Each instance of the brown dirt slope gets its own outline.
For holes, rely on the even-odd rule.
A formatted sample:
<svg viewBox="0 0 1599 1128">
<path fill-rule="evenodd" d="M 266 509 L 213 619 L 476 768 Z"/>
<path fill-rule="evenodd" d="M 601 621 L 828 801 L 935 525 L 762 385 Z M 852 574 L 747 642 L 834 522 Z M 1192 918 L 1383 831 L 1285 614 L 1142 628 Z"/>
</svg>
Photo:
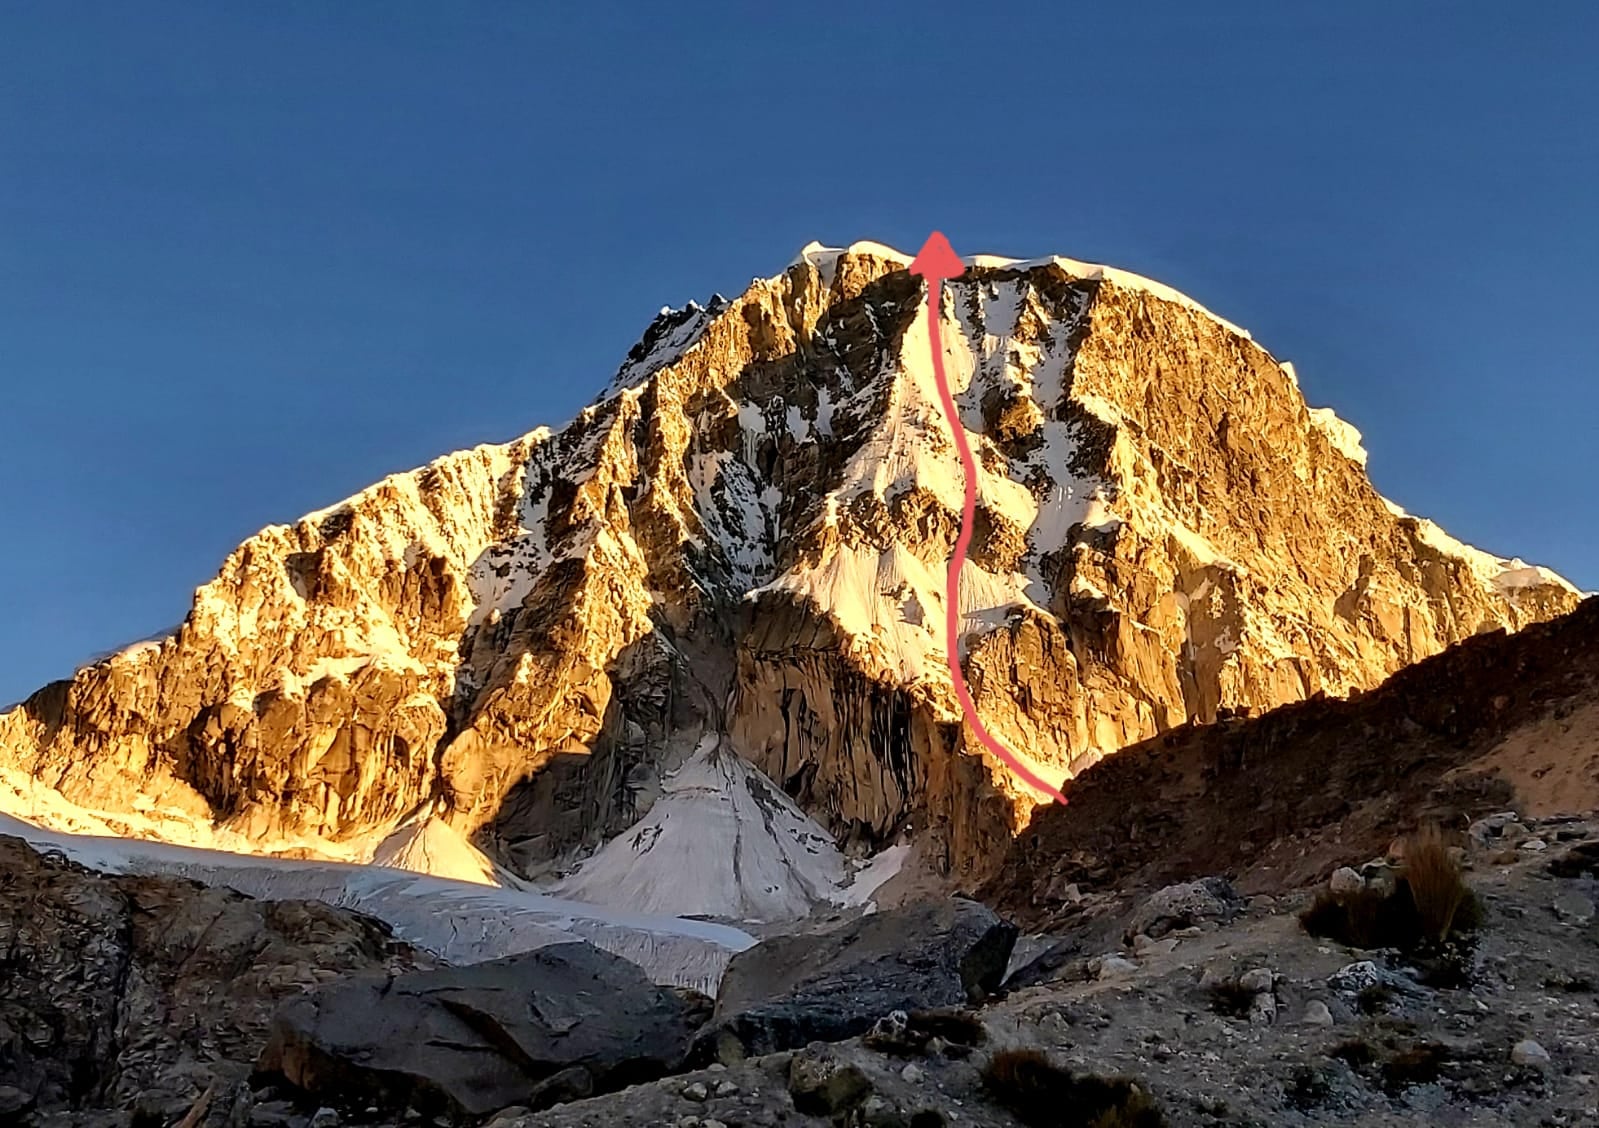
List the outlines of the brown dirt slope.
<svg viewBox="0 0 1599 1128">
<path fill-rule="evenodd" d="M 1096 765 L 1070 784 L 1068 806 L 1043 809 L 1012 845 L 998 876 L 983 889 L 986 900 L 1030 923 L 1044 923 L 1079 891 L 1164 883 L 1202 874 L 1226 874 L 1246 892 L 1274 892 L 1318 879 L 1338 865 L 1379 855 L 1396 833 L 1433 819 L 1453 828 L 1482 813 L 1514 806 L 1549 813 L 1599 808 L 1599 743 L 1587 725 L 1599 714 L 1599 597 L 1563 617 L 1510 634 L 1500 631 L 1480 635 L 1398 673 L 1374 691 L 1347 699 L 1317 699 L 1285 706 L 1262 716 L 1173 729 Z"/>
</svg>

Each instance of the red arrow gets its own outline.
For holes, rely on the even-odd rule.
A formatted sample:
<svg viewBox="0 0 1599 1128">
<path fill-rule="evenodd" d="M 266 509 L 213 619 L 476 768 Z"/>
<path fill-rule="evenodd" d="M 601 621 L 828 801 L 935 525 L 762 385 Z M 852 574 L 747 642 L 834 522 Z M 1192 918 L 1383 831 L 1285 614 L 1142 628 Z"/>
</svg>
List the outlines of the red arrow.
<svg viewBox="0 0 1599 1128">
<path fill-rule="evenodd" d="M 927 280 L 927 310 L 933 370 L 944 413 L 950 425 L 961 461 L 965 480 L 962 522 L 946 580 L 946 610 L 947 662 L 955 690 L 967 723 L 980 742 L 1025 782 L 1065 805 L 1067 800 L 1057 788 L 1043 781 L 987 731 L 978 715 L 961 668 L 959 656 L 959 580 L 973 533 L 977 491 L 977 469 L 946 378 L 941 340 L 942 280 L 960 276 L 965 269 L 944 234 L 933 231 L 908 269 Z"/>
<path fill-rule="evenodd" d="M 939 287 L 944 279 L 957 277 L 964 273 L 964 266 L 944 234 L 935 231 L 928 238 L 920 251 L 908 268 L 910 273 L 923 276 L 933 288 Z"/>
</svg>

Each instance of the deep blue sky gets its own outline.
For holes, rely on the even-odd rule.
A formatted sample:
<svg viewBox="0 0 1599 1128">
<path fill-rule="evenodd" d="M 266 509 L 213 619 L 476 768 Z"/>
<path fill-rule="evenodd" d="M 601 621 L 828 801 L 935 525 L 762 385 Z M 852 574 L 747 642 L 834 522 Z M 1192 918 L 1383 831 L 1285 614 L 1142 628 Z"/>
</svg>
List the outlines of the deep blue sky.
<svg viewBox="0 0 1599 1128">
<path fill-rule="evenodd" d="M 936 226 L 964 253 L 1058 254 L 1113 263 L 1178 286 L 1294 362 L 1312 403 L 1330 404 L 1364 431 L 1378 488 L 1471 543 L 1555 566 L 1586 588 L 1599 588 L 1595 362 L 1599 333 L 1599 4 L 1424 3 L 652 5 L 142 3 L 9 4 L 0 10 L 0 704 L 96 654 L 177 622 L 229 549 L 264 524 L 289 520 L 442 452 L 565 421 L 600 388 L 656 310 L 779 271 L 806 241 L 880 240 L 911 250 Z"/>
</svg>

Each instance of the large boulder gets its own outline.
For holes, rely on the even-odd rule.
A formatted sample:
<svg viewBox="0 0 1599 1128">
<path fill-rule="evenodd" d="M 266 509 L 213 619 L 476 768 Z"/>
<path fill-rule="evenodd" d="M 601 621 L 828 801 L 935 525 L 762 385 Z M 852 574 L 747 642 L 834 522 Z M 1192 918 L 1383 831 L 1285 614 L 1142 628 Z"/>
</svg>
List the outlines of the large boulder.
<svg viewBox="0 0 1599 1128">
<path fill-rule="evenodd" d="M 429 1114 L 467 1120 L 513 1105 L 534 1109 L 659 1077 L 682 1064 L 696 1028 L 709 1015 L 708 999 L 652 984 L 640 967 L 582 942 L 555 945 L 485 963 L 398 976 L 356 978 L 289 1002 L 276 1016 L 259 1068 L 326 1103 L 356 1106 L 412 1107 Z"/>
<path fill-rule="evenodd" d="M 825 931 L 776 936 L 734 956 L 723 978 L 711 1023 L 697 1036 L 694 1058 L 731 1060 L 798 1047 L 813 1041 L 838 1041 L 864 1033 L 878 1019 L 890 1013 L 956 1005 L 979 999 L 999 988 L 1018 930 L 978 902 L 958 898 L 867 915 Z"/>
</svg>

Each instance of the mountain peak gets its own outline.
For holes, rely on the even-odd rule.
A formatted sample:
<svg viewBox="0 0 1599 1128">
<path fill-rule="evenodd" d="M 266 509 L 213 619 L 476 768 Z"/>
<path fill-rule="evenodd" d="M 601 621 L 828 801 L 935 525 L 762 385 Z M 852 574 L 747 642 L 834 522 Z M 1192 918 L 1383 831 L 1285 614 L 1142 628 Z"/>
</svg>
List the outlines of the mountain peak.
<svg viewBox="0 0 1599 1128">
<path fill-rule="evenodd" d="M 783 274 L 655 317 L 602 396 L 564 427 L 443 457 L 291 525 L 267 528 L 234 551 L 172 637 L 113 656 L 0 716 L 0 767 L 47 784 L 15 800 L 33 815 L 235 848 L 365 860 L 401 825 L 434 842 L 419 817 L 441 819 L 499 868 L 538 881 L 579 866 L 569 885 L 604 898 L 620 840 L 637 846 L 635 889 L 687 865 L 674 816 L 720 846 L 692 863 L 728 867 L 699 882 L 700 910 L 789 912 L 852 887 L 843 854 L 911 843 L 918 863 L 953 882 L 979 878 L 1040 799 L 965 736 L 946 665 L 945 572 L 958 526 L 965 484 L 932 378 L 927 301 L 907 255 L 877 243 L 808 247 Z M 1073 260 L 970 256 L 943 286 L 939 333 L 954 403 L 978 465 L 976 534 L 958 589 L 957 646 L 983 724 L 1051 784 L 1176 725 L 1374 686 L 1396 670 L 1486 628 L 1516 628 L 1570 609 L 1577 594 L 1554 574 L 1471 550 L 1387 503 L 1370 483 L 1353 429 L 1305 404 L 1291 368 L 1183 294 L 1134 274 Z M 730 811 L 766 811 L 759 828 L 722 821 Z"/>
</svg>

